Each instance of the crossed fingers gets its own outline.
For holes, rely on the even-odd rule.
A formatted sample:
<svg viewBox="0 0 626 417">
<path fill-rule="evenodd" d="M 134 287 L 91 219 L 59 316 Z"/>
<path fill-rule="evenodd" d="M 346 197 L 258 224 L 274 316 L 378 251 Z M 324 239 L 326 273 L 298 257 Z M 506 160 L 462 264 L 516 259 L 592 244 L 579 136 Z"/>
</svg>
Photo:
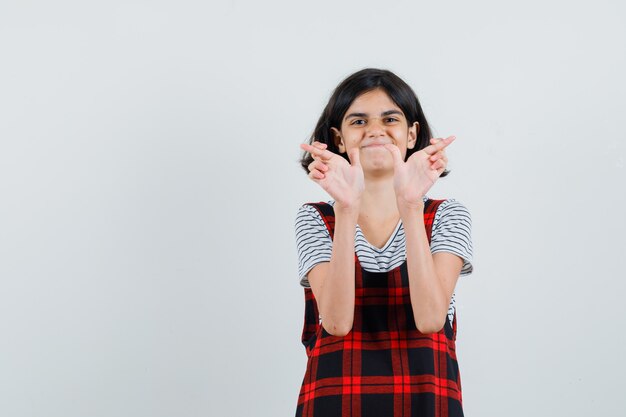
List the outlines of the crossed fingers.
<svg viewBox="0 0 626 417">
<path fill-rule="evenodd" d="M 455 136 L 450 136 L 444 139 L 432 138 L 430 140 L 431 144 L 423 149 L 429 155 L 429 160 L 431 163 L 431 168 L 437 170 L 444 171 L 448 161 L 447 155 L 446 157 L 445 152 L 445 148 L 451 143 L 455 140 Z"/>
<path fill-rule="evenodd" d="M 423 149 L 427 154 L 432 155 L 444 149 L 451 143 L 455 140 L 456 136 L 450 136 L 444 139 L 431 138 L 431 144 Z"/>
<path fill-rule="evenodd" d="M 321 179 L 325 178 L 324 172 L 328 171 L 328 166 L 324 163 L 329 161 L 334 154 L 327 150 L 327 144 L 315 141 L 312 145 L 306 144 L 301 144 L 300 148 L 310 153 L 314 161 L 308 165 L 309 175 L 310 179 Z"/>
<path fill-rule="evenodd" d="M 300 148 L 310 153 L 313 158 L 325 162 L 329 161 L 333 156 L 334 154 L 326 149 L 327 145 L 323 143 L 314 141 L 312 145 L 308 144 L 300 144 Z"/>
</svg>

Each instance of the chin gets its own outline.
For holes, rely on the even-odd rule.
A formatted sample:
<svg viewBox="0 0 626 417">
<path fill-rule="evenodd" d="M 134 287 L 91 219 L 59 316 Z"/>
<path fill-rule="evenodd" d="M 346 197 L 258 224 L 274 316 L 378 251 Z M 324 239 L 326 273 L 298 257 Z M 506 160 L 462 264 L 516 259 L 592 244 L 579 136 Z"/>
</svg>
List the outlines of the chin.
<svg viewBox="0 0 626 417">
<path fill-rule="evenodd" d="M 377 173 L 392 172 L 392 174 L 394 169 L 393 167 L 393 163 L 390 161 L 371 161 L 366 165 L 362 164 L 364 171 L 368 171 L 373 173 Z"/>
</svg>

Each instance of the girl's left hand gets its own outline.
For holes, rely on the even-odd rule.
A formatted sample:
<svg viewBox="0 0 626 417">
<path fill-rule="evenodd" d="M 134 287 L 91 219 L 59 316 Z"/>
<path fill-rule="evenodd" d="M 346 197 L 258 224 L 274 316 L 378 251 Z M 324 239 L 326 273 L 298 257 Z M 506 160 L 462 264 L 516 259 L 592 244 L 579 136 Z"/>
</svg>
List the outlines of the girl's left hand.
<svg viewBox="0 0 626 417">
<path fill-rule="evenodd" d="M 454 141 L 455 135 L 444 139 L 439 139 L 431 138 L 431 144 L 423 149 L 414 153 L 404 163 L 400 150 L 396 145 L 390 144 L 385 145 L 386 149 L 391 152 L 394 162 L 394 187 L 398 204 L 410 208 L 422 207 L 423 202 L 422 197 L 426 194 L 445 169 L 448 161 L 445 152 L 445 148 Z"/>
</svg>

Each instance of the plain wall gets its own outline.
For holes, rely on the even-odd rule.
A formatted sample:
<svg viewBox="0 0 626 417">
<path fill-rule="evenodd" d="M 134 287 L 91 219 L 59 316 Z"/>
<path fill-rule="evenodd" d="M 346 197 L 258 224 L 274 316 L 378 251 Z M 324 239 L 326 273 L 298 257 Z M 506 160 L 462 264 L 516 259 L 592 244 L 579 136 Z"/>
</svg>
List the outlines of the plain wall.
<svg viewBox="0 0 626 417">
<path fill-rule="evenodd" d="M 293 219 L 300 204 L 329 198 L 298 166 L 299 145 L 308 138 L 333 88 L 348 74 L 365 67 L 388 68 L 404 78 L 417 93 L 436 136 L 458 136 L 448 150 L 450 175 L 438 181 L 428 195 L 435 198 L 456 198 L 468 207 L 473 217 L 474 274 L 461 278 L 457 287 L 458 351 L 466 416 L 625 416 L 623 399 L 624 352 L 624 278 L 626 189 L 624 116 L 626 108 L 626 7 L 619 1 L 573 2 L 569 1 L 373 2 L 368 0 L 300 2 L 112 1 L 102 2 L 2 2 L 0 12 L 0 415 L 9 417 L 272 416 L 293 415 L 307 359 L 300 341 L 304 302 L 298 279 Z"/>
</svg>

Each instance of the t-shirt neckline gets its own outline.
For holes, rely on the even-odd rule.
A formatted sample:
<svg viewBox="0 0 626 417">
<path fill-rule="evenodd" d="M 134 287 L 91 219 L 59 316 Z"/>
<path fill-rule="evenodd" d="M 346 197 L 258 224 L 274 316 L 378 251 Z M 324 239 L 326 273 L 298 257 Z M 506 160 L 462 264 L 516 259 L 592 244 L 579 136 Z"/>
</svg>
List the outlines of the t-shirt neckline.
<svg viewBox="0 0 626 417">
<path fill-rule="evenodd" d="M 402 221 L 403 220 L 399 219 L 397 224 L 386 243 L 380 249 L 367 240 L 357 222 L 356 227 L 356 234 L 360 234 L 360 235 L 364 242 L 374 250 L 379 253 L 384 253 L 388 248 L 394 241 L 399 231 L 402 226 Z M 426 202 L 430 198 L 426 195 L 423 196 L 423 201 Z M 329 200 L 328 203 L 334 207 L 335 200 Z"/>
</svg>

